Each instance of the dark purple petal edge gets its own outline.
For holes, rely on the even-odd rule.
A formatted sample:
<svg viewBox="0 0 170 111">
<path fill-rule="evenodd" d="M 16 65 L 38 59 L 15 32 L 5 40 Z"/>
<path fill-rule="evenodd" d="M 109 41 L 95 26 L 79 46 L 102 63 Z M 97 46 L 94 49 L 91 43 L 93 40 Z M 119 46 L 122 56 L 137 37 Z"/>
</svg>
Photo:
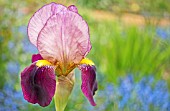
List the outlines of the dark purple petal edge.
<svg viewBox="0 0 170 111">
<path fill-rule="evenodd" d="M 39 54 L 33 54 L 32 57 L 32 63 L 39 60 L 43 60 L 42 56 Z"/>
<path fill-rule="evenodd" d="M 26 100 L 31 103 L 36 104 L 37 102 L 40 106 L 44 107 L 49 105 L 55 93 L 56 83 L 54 71 L 54 69 L 50 66 L 37 67 L 35 64 L 35 62 L 28 67 L 25 68 L 23 72 L 22 70 L 21 77 L 21 85 L 24 98 Z"/>
<path fill-rule="evenodd" d="M 76 6 L 74 5 L 70 5 L 68 8 L 69 10 L 74 12 L 77 13 L 78 13 L 78 10 Z"/>
<path fill-rule="evenodd" d="M 96 104 L 93 98 L 93 94 L 94 95 L 96 90 L 98 89 L 97 85 L 96 76 L 96 71 L 95 73 L 96 69 L 95 66 L 91 65 L 93 66 L 83 64 L 83 65 L 80 66 L 81 72 L 82 73 L 81 76 L 82 82 L 81 89 L 83 93 L 89 101 L 90 102 L 92 106 L 96 106 Z"/>
</svg>

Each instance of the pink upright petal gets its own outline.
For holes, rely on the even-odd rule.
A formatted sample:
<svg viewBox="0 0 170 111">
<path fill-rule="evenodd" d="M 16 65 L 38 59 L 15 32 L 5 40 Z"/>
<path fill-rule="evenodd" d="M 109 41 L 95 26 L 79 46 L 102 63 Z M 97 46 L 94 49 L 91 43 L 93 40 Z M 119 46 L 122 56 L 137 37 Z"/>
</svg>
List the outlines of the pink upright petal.
<svg viewBox="0 0 170 111">
<path fill-rule="evenodd" d="M 36 12 L 35 13 L 31 18 L 28 25 L 28 35 L 31 42 L 33 44 L 36 46 L 37 46 L 37 38 L 39 33 L 44 26 L 47 21 L 51 16 L 56 14 L 63 10 L 64 10 L 68 9 L 64 6 L 59 4 L 54 3 L 50 3 L 50 4 L 45 5 Z"/>
<path fill-rule="evenodd" d="M 32 63 L 38 60 L 43 60 L 42 56 L 39 54 L 33 54 L 32 57 Z"/>
<path fill-rule="evenodd" d="M 34 104 L 37 103 L 41 106 L 45 107 L 45 106 L 49 105 L 55 92 L 56 83 L 54 69 L 50 66 L 37 67 L 35 64 L 36 63 L 34 63 L 29 66 L 30 67 L 25 68 L 23 72 L 21 74 L 21 85 L 23 94 L 25 99 L 29 102 Z"/>
<path fill-rule="evenodd" d="M 79 63 L 84 56 L 90 51 L 90 48 L 88 47 L 91 47 L 88 29 L 88 25 L 87 24 L 80 15 L 71 11 L 67 10 L 61 12 L 56 15 L 54 15 L 49 19 L 44 27 L 41 31 L 39 35 L 37 43 L 39 52 L 42 56 L 45 59 L 51 62 L 52 63 L 56 63 L 54 62 L 58 61 L 62 64 L 73 63 L 71 62 L 78 63 Z"/>
<path fill-rule="evenodd" d="M 93 94 L 94 96 L 96 89 L 97 91 L 97 86 L 96 75 L 96 71 L 95 73 L 96 69 L 95 66 L 92 66 L 83 64 L 83 65 L 80 66 L 81 71 L 82 75 L 81 77 L 82 79 L 82 83 L 81 88 L 83 93 L 89 101 L 93 107 L 94 106 L 96 105 L 96 104 L 93 98 Z"/>
<path fill-rule="evenodd" d="M 78 10 L 76 6 L 74 5 L 70 5 L 68 8 L 69 10 L 74 12 L 77 13 L 78 13 Z M 86 56 L 91 49 L 92 47 L 90 41 L 89 39 L 89 41 L 88 50 L 85 55 Z"/>
<path fill-rule="evenodd" d="M 78 10 L 76 6 L 72 5 L 71 4 L 68 8 L 69 10 L 74 12 L 77 13 L 78 13 Z"/>
</svg>

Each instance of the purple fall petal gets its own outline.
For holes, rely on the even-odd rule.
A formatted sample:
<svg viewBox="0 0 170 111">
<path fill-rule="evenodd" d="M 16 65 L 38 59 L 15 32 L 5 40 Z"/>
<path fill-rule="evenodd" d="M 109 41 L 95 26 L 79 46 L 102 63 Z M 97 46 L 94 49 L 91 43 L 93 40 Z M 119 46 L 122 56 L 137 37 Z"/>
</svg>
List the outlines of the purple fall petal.
<svg viewBox="0 0 170 111">
<path fill-rule="evenodd" d="M 69 10 L 74 12 L 77 13 L 78 13 L 78 10 L 76 6 L 72 5 L 71 4 L 68 8 Z"/>
<path fill-rule="evenodd" d="M 80 66 L 81 72 L 82 74 L 81 79 L 82 77 L 82 83 L 81 88 L 83 93 L 87 98 L 90 102 L 92 106 L 96 106 L 96 104 L 93 98 L 93 96 L 95 93 L 95 92 L 97 89 L 96 73 L 96 71 L 95 73 L 96 69 L 95 66 L 92 66 L 83 64 L 83 65 Z"/>
<path fill-rule="evenodd" d="M 55 15 L 51 16 L 44 27 L 39 34 L 39 36 L 37 42 L 38 49 L 43 58 L 51 62 L 52 63 L 54 63 L 59 60 L 60 64 L 76 63 L 76 64 L 80 62 L 85 55 L 90 51 L 91 47 L 88 29 L 88 25 L 87 24 L 80 15 L 74 12 L 68 10 L 64 10 Z"/>
<path fill-rule="evenodd" d="M 21 85 L 23 94 L 25 99 L 29 102 L 34 104 L 37 103 L 41 106 L 45 107 L 45 106 L 49 105 L 55 93 L 56 83 L 54 69 L 50 66 L 37 67 L 34 62 L 31 66 L 30 66 L 24 69 L 24 70 L 21 74 Z"/>
<path fill-rule="evenodd" d="M 32 57 L 32 63 L 38 60 L 43 60 L 42 56 L 39 54 L 33 54 Z"/>
<path fill-rule="evenodd" d="M 52 3 L 45 5 L 36 12 L 35 13 L 31 18 L 28 25 L 28 33 L 29 39 L 33 45 L 34 44 L 36 47 L 37 45 L 37 41 L 38 35 L 41 30 L 44 26 L 47 21 L 51 16 L 56 14 L 63 10 L 66 10 L 67 8 L 65 6 L 58 4 L 52 2 Z"/>
</svg>

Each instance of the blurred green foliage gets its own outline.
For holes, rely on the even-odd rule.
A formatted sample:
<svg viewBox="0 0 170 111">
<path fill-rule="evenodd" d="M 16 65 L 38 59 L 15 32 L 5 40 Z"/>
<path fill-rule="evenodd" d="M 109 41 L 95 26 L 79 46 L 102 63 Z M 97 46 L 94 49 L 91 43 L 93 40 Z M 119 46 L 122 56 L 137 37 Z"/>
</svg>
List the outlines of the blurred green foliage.
<svg viewBox="0 0 170 111">
<path fill-rule="evenodd" d="M 14 7 L 9 3 L 7 2 L 1 1 L 0 6 L 0 14 L 1 12 L 0 21 L 0 56 L 1 54 L 0 61 L 0 77 L 2 81 L 0 85 L 0 88 L 2 88 L 4 84 L 6 79 L 7 79 L 5 75 L 6 75 L 6 65 L 9 60 L 9 58 L 11 58 L 8 50 L 7 49 L 8 45 L 8 41 L 12 38 L 12 28 L 13 26 L 9 24 L 13 24 L 16 18 L 14 15 L 15 11 Z M 5 8 L 5 7 L 9 7 L 10 8 Z"/>
<path fill-rule="evenodd" d="M 140 13 L 144 12 L 152 14 L 150 15 L 153 16 L 154 14 L 158 14 L 158 16 L 168 13 L 170 13 L 170 6 L 169 8 L 170 1 L 168 0 L 153 0 L 155 1 L 151 0 L 94 0 L 93 2 L 90 0 L 79 0 L 77 1 L 80 5 L 90 8 L 97 9 L 101 9 L 108 10 L 116 12 L 117 10 L 120 14 L 120 12 L 133 12 Z"/>
<path fill-rule="evenodd" d="M 97 9 L 101 9 L 106 11 L 110 11 L 119 15 L 125 12 L 133 13 L 137 13 L 143 15 L 147 19 L 152 16 L 159 18 L 166 17 L 170 17 L 170 6 L 169 8 L 170 0 L 155 0 L 154 2 L 150 0 L 93 0 L 93 2 L 90 0 L 74 0 L 70 1 L 68 0 L 64 0 L 64 2 L 60 0 L 55 2 L 63 3 L 66 5 L 73 3 L 77 5 L 80 9 L 80 13 L 87 22 L 89 24 L 91 40 L 93 48 L 92 49 L 88 56 L 91 59 L 93 59 L 97 67 L 97 74 L 103 77 L 99 78 L 99 90 L 102 89 L 107 82 L 115 83 L 120 76 L 124 76 L 128 73 L 134 74 L 137 80 L 146 75 L 150 74 L 154 76 L 158 79 L 164 77 L 165 73 L 168 73 L 168 77 L 170 73 L 169 66 L 170 68 L 170 38 L 168 34 L 168 39 L 164 39 L 160 37 L 156 34 L 157 26 L 153 26 L 149 24 L 142 26 L 125 25 L 121 20 L 109 21 L 98 21 L 91 18 L 88 14 L 89 10 L 87 8 Z M 20 90 L 20 72 L 27 66 L 31 63 L 31 54 L 34 52 L 28 53 L 24 49 L 23 39 L 27 38 L 26 33 L 24 34 L 18 29 L 22 26 L 27 26 L 29 20 L 33 13 L 46 3 L 49 3 L 53 0 L 44 0 L 40 1 L 30 0 L 25 1 L 17 0 L 0 0 L 0 46 L 0 88 L 1 90 L 5 82 L 14 81 L 14 86 L 16 90 Z M 78 95 L 77 100 L 73 101 L 74 97 L 70 100 L 66 109 L 66 110 L 77 109 L 83 110 L 83 106 L 82 102 L 86 100 L 81 93 L 80 98 Z M 20 66 L 20 70 L 17 75 L 10 75 L 7 71 L 7 64 L 11 61 L 18 62 Z M 41 108 L 40 106 L 29 104 L 27 104 L 27 109 L 22 109 L 28 111 L 43 111 L 54 110 L 54 102 L 46 108 Z M 13 46 L 11 49 L 9 46 L 9 42 L 13 42 Z M 166 79 L 170 87 L 170 78 L 167 77 Z M 81 81 L 77 79 L 77 84 L 81 84 Z M 103 100 L 98 100 L 99 104 L 102 104 Z M 86 14 L 83 9 L 87 9 Z M 74 102 L 79 103 L 74 106 Z M 76 72 L 77 75 L 81 72 Z M 73 97 L 76 94 L 72 94 Z M 116 104 L 114 107 L 117 108 Z M 108 111 L 111 109 L 107 109 Z"/>
<path fill-rule="evenodd" d="M 156 17 L 157 19 L 157 21 L 155 22 L 159 23 L 159 19 L 163 17 L 167 18 L 168 20 L 170 17 L 170 10 L 169 3 L 170 5 L 170 0 L 136 0 L 94 0 L 93 2 L 90 0 L 78 0 L 77 2 L 82 6 L 83 6 L 94 9 L 99 9 L 106 10 L 118 15 L 118 16 L 122 16 L 122 14 L 127 13 L 133 13 L 141 15 L 145 18 L 145 22 L 147 22 L 147 24 L 151 24 L 149 23 L 152 22 L 152 17 Z"/>
<path fill-rule="evenodd" d="M 129 26 L 125 26 L 117 22 L 101 22 L 99 23 L 95 22 L 91 24 L 90 23 L 91 34 L 91 38 L 93 46 L 92 52 L 90 54 L 92 59 L 93 57 L 99 68 L 98 69 L 103 73 L 107 75 L 108 79 L 109 79 L 116 82 L 118 76 L 123 75 L 128 73 L 139 74 L 153 74 L 160 77 L 160 73 L 161 75 L 166 69 L 167 62 L 170 56 L 170 46 L 164 41 L 160 38 L 156 37 L 155 31 L 156 32 L 154 27 L 143 27 Z M 139 75 L 136 76 L 140 77 Z"/>
</svg>

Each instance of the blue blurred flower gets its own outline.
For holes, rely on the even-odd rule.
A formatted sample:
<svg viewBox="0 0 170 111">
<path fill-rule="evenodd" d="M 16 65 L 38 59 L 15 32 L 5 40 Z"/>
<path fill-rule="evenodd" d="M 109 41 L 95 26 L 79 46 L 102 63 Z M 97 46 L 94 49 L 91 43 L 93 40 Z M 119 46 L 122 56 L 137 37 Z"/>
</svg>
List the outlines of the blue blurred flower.
<svg viewBox="0 0 170 111">
<path fill-rule="evenodd" d="M 168 39 L 166 38 L 170 37 L 170 32 L 168 28 L 166 28 L 158 27 L 156 30 L 156 34 L 163 39 Z"/>
<path fill-rule="evenodd" d="M 168 91 L 168 87 L 166 81 L 162 80 L 155 80 L 153 76 L 149 76 L 143 77 L 140 81 L 136 82 L 135 83 L 134 79 L 133 75 L 130 74 L 123 78 L 119 78 L 118 84 L 117 86 L 113 86 L 115 85 L 109 83 L 104 86 L 102 86 L 106 88 L 97 92 L 96 100 L 103 100 L 99 102 L 98 103 L 97 107 L 92 107 L 86 106 L 87 111 L 88 110 L 99 111 L 108 111 L 112 109 L 122 111 L 130 110 L 131 111 L 170 111 L 170 94 Z M 116 107 L 117 105 L 117 109 L 114 109 Z"/>
<path fill-rule="evenodd" d="M 129 80 L 133 78 L 132 76 L 128 76 L 123 79 L 122 80 L 120 86 L 119 86 L 120 88 L 129 86 L 132 89 L 130 90 L 129 91 L 127 87 L 124 92 L 126 93 L 119 93 L 121 94 L 120 96 L 124 98 L 121 100 L 120 101 L 119 106 L 122 104 L 124 105 L 124 107 L 118 107 L 121 109 L 125 109 L 125 108 L 129 107 L 130 102 L 135 101 L 137 101 L 133 104 L 131 104 L 131 110 L 133 111 L 140 110 L 135 108 L 141 108 L 142 111 L 150 111 L 155 110 L 168 111 L 168 104 L 170 104 L 170 94 L 169 94 L 167 85 L 165 81 L 163 80 L 157 81 L 156 84 L 152 84 L 157 80 L 154 80 L 152 76 L 142 78 L 142 80 L 134 84 L 132 83 L 134 82 L 124 82 L 128 80 L 127 78 L 129 78 Z M 129 96 L 127 98 L 127 92 Z M 123 84 L 124 86 L 121 85 Z M 136 98 L 135 96 L 136 94 Z M 130 85 L 127 85 L 128 84 Z"/>
<path fill-rule="evenodd" d="M 20 26 L 18 29 L 18 30 L 22 35 L 27 36 L 27 26 Z"/>
<path fill-rule="evenodd" d="M 8 47 L 9 49 L 13 49 L 15 45 L 14 42 L 10 41 L 8 43 Z"/>
<path fill-rule="evenodd" d="M 31 44 L 27 38 L 29 37 L 25 37 L 22 42 L 22 46 L 24 51 L 30 53 L 37 53 L 38 51 L 36 47 L 32 44 Z"/>
<path fill-rule="evenodd" d="M 38 50 L 37 49 L 33 44 L 32 45 L 28 39 L 28 37 L 26 37 L 27 35 L 27 27 L 25 26 L 21 26 L 18 28 L 18 32 L 24 36 L 25 36 L 24 39 L 22 41 L 22 46 L 24 51 L 26 52 L 33 53 L 37 53 Z"/>
<path fill-rule="evenodd" d="M 21 91 L 17 91 L 14 89 L 12 84 L 7 83 L 3 86 L 5 87 L 1 90 L 0 91 L 0 111 L 17 111 L 21 110 L 26 109 L 26 102 L 22 97 L 22 93 Z"/>
<path fill-rule="evenodd" d="M 0 100 L 4 99 L 4 95 L 1 91 L 0 94 Z"/>
<path fill-rule="evenodd" d="M 20 70 L 20 66 L 18 62 L 8 62 L 7 65 L 7 70 L 9 73 L 10 74 L 18 74 L 19 70 Z"/>
</svg>

